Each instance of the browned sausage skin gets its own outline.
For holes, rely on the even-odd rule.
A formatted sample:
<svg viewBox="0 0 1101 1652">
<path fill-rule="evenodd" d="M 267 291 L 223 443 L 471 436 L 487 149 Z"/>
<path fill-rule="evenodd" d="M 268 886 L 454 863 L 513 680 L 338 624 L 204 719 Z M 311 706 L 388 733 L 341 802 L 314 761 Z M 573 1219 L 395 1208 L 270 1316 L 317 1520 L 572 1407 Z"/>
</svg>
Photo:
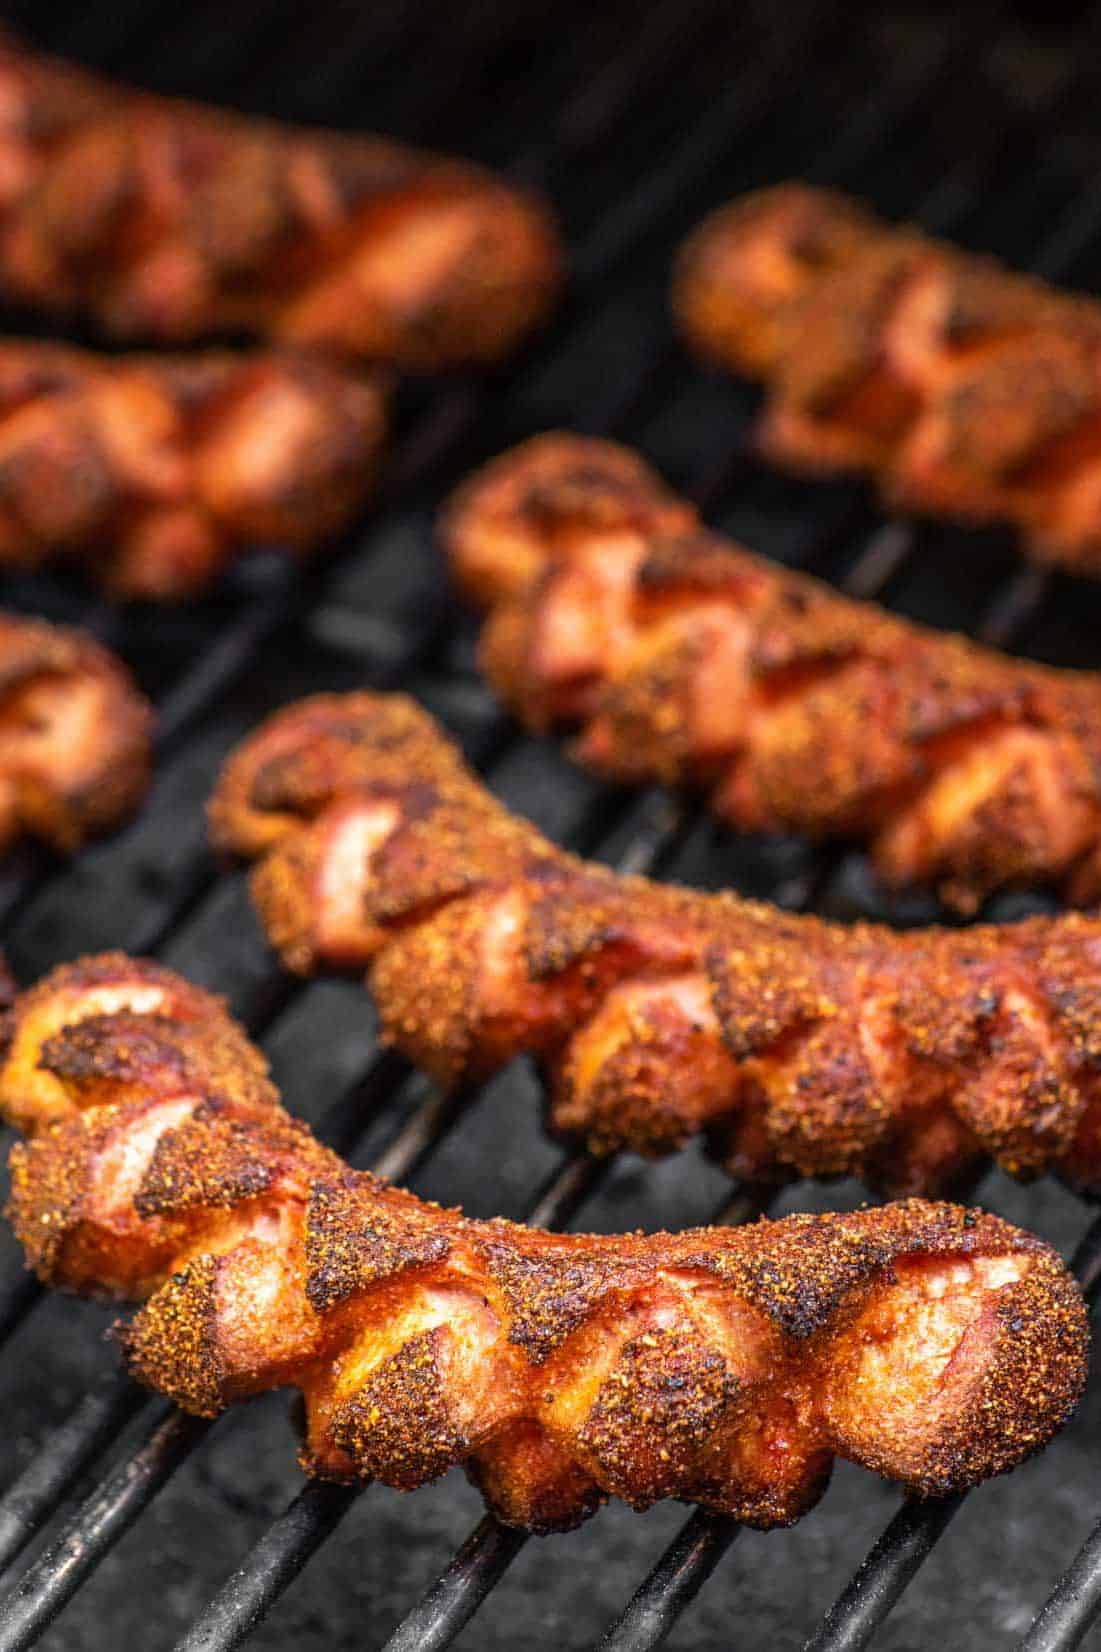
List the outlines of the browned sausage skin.
<svg viewBox="0 0 1101 1652">
<path fill-rule="evenodd" d="M 38 837 L 64 853 L 121 821 L 138 803 L 147 789 L 151 765 L 153 712 L 120 662 L 86 633 L 0 611 L 0 851 L 23 835 Z"/>
<path fill-rule="evenodd" d="M 279 341 L 427 371 L 506 355 L 545 312 L 559 283 L 559 251 L 548 217 L 536 201 L 477 167 L 377 138 L 286 126 L 131 90 L 32 51 L 8 35 L 0 43 L 0 287 L 10 297 L 58 312 L 87 314 L 115 336 L 177 342 L 225 331 L 255 332 Z"/>
<path fill-rule="evenodd" d="M 1090 574 L 1101 572 L 1101 308 L 1093 299 L 1059 290 L 904 227 L 891 227 L 832 191 L 788 183 L 739 199 L 710 216 L 686 243 L 677 268 L 672 302 L 680 323 L 695 346 L 720 364 L 765 381 L 768 393 L 759 436 L 764 453 L 782 463 L 809 470 L 863 469 L 874 472 L 890 502 L 921 511 L 980 521 L 1006 521 L 1019 529 L 1028 555 Z"/>
<path fill-rule="evenodd" d="M 0 340 L 0 565 L 30 565 L 57 558 L 82 564 L 97 581 L 119 596 L 169 601 L 201 591 L 236 556 L 264 541 L 304 554 L 350 521 L 374 485 L 385 427 L 385 389 L 380 379 L 294 352 L 107 357 L 51 342 Z"/>
<path fill-rule="evenodd" d="M 161 968 L 114 954 L 62 968 L 21 997 L 6 1017 L 0 1107 L 32 1140 L 14 1151 L 11 1215 L 39 1276 L 53 1285 L 150 1297 L 122 1338 L 135 1374 L 201 1415 L 271 1386 L 294 1384 L 306 1397 L 305 1467 L 333 1479 L 377 1478 L 409 1490 L 463 1461 L 499 1518 L 540 1532 L 573 1526 L 612 1494 L 639 1508 L 673 1495 L 763 1527 L 792 1522 L 818 1499 L 835 1455 L 847 1456 L 923 1494 L 945 1494 L 1012 1467 L 1044 1444 L 1072 1411 L 1084 1383 L 1088 1327 L 1080 1294 L 1057 1256 L 1039 1240 L 989 1215 L 916 1200 L 848 1215 L 797 1216 L 740 1229 L 615 1237 L 557 1236 L 438 1208 L 346 1166 L 281 1109 L 261 1058 L 216 1000 Z"/>
<path fill-rule="evenodd" d="M 768 562 L 703 528 L 691 505 L 674 497 L 641 459 L 611 443 L 556 432 L 536 438 L 494 460 L 459 489 L 441 518 L 442 541 L 458 581 L 491 612 L 482 640 L 481 660 L 498 693 L 530 728 L 579 727 L 581 760 L 621 780 L 674 782 L 705 789 L 719 818 L 745 830 L 785 830 L 866 840 L 879 876 L 890 887 L 931 881 L 950 904 L 970 913 L 989 892 L 1010 884 L 1049 884 L 1079 905 L 1101 897 L 1101 675 L 1018 662 L 959 636 L 933 632 Z"/>
<path fill-rule="evenodd" d="M 523 1051 L 544 1061 L 553 1120 L 600 1150 L 671 1151 L 702 1130 L 733 1171 L 752 1178 L 855 1173 L 894 1193 L 948 1188 L 990 1156 L 1016 1175 L 1054 1169 L 1078 1186 L 1101 1187 L 1101 919 L 1084 915 L 902 934 L 868 924 L 845 928 L 758 904 L 621 876 L 563 852 L 492 798 L 426 713 L 402 697 L 361 694 L 315 697 L 281 712 L 244 743 L 227 763 L 210 808 L 215 841 L 257 861 L 252 892 L 268 934 L 292 968 L 363 968 L 388 1037 L 444 1085 L 484 1076 Z"/>
</svg>

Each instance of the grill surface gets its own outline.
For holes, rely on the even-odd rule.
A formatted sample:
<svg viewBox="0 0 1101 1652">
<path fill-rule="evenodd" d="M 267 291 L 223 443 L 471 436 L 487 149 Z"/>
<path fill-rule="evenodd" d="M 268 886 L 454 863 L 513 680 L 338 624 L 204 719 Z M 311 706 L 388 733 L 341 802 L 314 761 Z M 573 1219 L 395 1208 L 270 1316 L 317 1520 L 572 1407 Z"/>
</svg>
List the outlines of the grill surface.
<svg viewBox="0 0 1101 1652">
<path fill-rule="evenodd" d="M 400 685 L 418 694 L 462 740 L 498 792 L 560 840 L 611 861 L 840 915 L 927 921 L 938 914 L 921 898 L 878 906 L 860 857 L 816 852 L 800 841 L 735 840 L 658 794 L 625 796 L 572 770 L 554 745 L 520 737 L 495 708 L 473 669 L 473 624 L 456 615 L 431 544 L 431 515 L 446 489 L 471 466 L 512 441 L 557 423 L 637 443 L 719 528 L 906 612 L 1063 663 L 1097 665 L 1101 590 L 1020 570 L 1003 536 L 881 521 L 857 485 L 801 486 L 761 471 L 746 448 L 752 393 L 695 367 L 672 339 L 664 304 L 671 249 L 703 211 L 739 189 L 797 174 L 862 192 L 887 215 L 903 215 L 1058 279 L 1101 286 L 1101 223 L 1087 77 L 1096 41 L 1082 24 L 1070 42 L 1013 16 L 845 9 L 845 24 L 805 3 L 727 8 L 702 0 L 638 9 L 468 3 L 458 32 L 430 7 L 257 1 L 25 3 L 3 9 L 47 44 L 147 84 L 292 117 L 380 129 L 473 153 L 549 190 L 574 248 L 575 286 L 551 330 L 499 380 L 404 391 L 384 495 L 335 559 L 302 574 L 261 553 L 210 600 L 186 609 L 116 611 L 52 576 L 4 580 L 4 603 L 90 626 L 122 652 L 161 707 L 161 762 L 149 807 L 128 831 L 62 869 L 30 851 L 0 876 L 4 942 L 23 980 L 83 951 L 118 945 L 149 952 L 226 995 L 268 1052 L 287 1101 L 351 1154 L 467 1210 L 612 1230 L 746 1218 L 756 1207 L 693 1152 L 653 1168 L 626 1158 L 603 1170 L 545 1139 L 534 1078 L 522 1067 L 448 1108 L 375 1041 L 371 1007 L 356 984 L 292 984 L 276 970 L 248 909 L 242 877 L 212 864 L 200 811 L 223 753 L 270 708 L 310 689 Z M 3 1581 L 31 1562 L 24 1588 L 0 1614 L 0 1650 L 25 1645 L 88 1573 L 88 1580 L 41 1646 L 230 1647 L 287 1588 L 249 1640 L 255 1648 L 500 1646 L 627 1647 L 795 1646 L 913 1648 L 1014 1646 L 1099 1515 L 1096 1384 L 1075 1422 L 1041 1459 L 954 1507 L 901 1511 L 874 1553 L 864 1582 L 821 1619 L 899 1507 L 891 1488 L 842 1466 L 822 1507 L 791 1532 L 737 1535 L 732 1525 L 663 1506 L 641 1519 L 614 1505 L 576 1535 L 530 1543 L 483 1520 L 451 1561 L 481 1508 L 459 1473 L 413 1497 L 301 1487 L 283 1397 L 270 1395 L 207 1429 L 128 1387 L 103 1336 L 110 1310 L 37 1295 L 5 1233 L 0 1254 L 1 1487 L 23 1477 L 0 1506 L 0 1556 L 53 1516 Z M 1091 1220 L 1082 1203 L 1048 1183 L 1024 1190 L 991 1175 L 978 1197 L 1071 1251 Z M 1030 1644 L 1034 1652 L 1079 1644 L 1081 1588 L 1097 1578 L 1097 1537 Z M 790 1189 L 774 1210 L 854 1205 L 860 1188 Z M 1038 904 L 1017 895 L 992 905 L 998 917 Z"/>
</svg>

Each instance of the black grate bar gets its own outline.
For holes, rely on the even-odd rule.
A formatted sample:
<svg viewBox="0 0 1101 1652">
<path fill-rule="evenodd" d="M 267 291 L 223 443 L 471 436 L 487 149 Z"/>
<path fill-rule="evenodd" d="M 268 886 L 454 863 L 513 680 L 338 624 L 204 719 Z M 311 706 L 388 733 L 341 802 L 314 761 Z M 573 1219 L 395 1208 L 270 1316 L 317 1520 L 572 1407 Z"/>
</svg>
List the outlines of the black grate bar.
<svg viewBox="0 0 1101 1652">
<path fill-rule="evenodd" d="M 229 1578 L 205 1612 L 177 1644 L 177 1652 L 207 1652 L 239 1646 L 323 1542 L 329 1537 L 363 1491 L 362 1486 L 342 1486 L 311 1480 L 257 1542 L 243 1567 Z"/>
<path fill-rule="evenodd" d="M 450 1645 L 476 1612 L 524 1546 L 529 1534 L 503 1525 L 488 1513 L 463 1542 L 445 1571 L 389 1638 L 383 1652 L 438 1652 Z"/>
<path fill-rule="evenodd" d="M 154 1404 L 159 1425 L 134 1454 L 125 1457 L 74 1515 L 48 1550 L 28 1569 L 11 1594 L 0 1605 L 0 1652 L 24 1652 L 43 1632 L 212 1426 L 208 1420 L 187 1416 L 163 1400 Z"/>
<path fill-rule="evenodd" d="M 34 1276 L 25 1268 L 13 1278 L 0 1295 L 0 1343 L 4 1342 L 14 1331 L 42 1294 L 42 1288 Z"/>
<path fill-rule="evenodd" d="M 1088 1302 L 1092 1305 L 1101 1291 L 1101 1216 L 1093 1222 L 1078 1245 L 1070 1264 Z"/>
<path fill-rule="evenodd" d="M 1041 607 L 1051 587 L 1053 576 L 1050 569 L 1029 565 L 1023 565 L 1002 587 L 976 630 L 977 639 L 988 646 L 1005 649 L 1025 631 Z"/>
<path fill-rule="evenodd" d="M 868 1645 L 962 1504 L 962 1495 L 933 1502 L 905 1501 L 869 1552 L 853 1578 L 830 1609 L 816 1634 L 807 1641 L 804 1652 L 858 1652 Z"/>
<path fill-rule="evenodd" d="M 36 1452 L 25 1470 L 9 1489 L 0 1503 L 0 1571 L 8 1567 L 92 1460 L 98 1455 L 149 1400 L 149 1393 L 122 1373 L 113 1370 L 75 1406 L 68 1417 L 57 1427 L 50 1439 L 48 1449 Z"/>
<path fill-rule="evenodd" d="M 608 1629 L 598 1644 L 599 1652 L 636 1652 L 659 1646 L 716 1568 L 741 1530 L 739 1523 L 730 1518 L 699 1511 L 688 1520 L 629 1603 L 619 1620 Z"/>
<path fill-rule="evenodd" d="M 1080 1645 L 1101 1611 L 1101 1519 L 1050 1595 L 1021 1644 L 1021 1652 L 1071 1652 Z"/>
</svg>

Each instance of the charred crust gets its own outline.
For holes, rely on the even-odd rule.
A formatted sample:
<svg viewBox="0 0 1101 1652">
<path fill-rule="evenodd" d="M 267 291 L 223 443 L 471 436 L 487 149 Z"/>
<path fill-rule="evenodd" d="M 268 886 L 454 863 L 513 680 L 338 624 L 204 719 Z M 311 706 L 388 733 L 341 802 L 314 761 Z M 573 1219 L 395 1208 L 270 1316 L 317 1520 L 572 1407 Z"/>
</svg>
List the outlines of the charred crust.
<svg viewBox="0 0 1101 1652">
<path fill-rule="evenodd" d="M 736 1286 L 739 1295 L 766 1314 L 784 1335 L 800 1342 L 836 1330 L 860 1305 L 867 1289 L 878 1281 L 891 1280 L 893 1266 L 904 1258 L 937 1254 L 986 1255 L 1019 1248 L 1019 1243 L 1046 1249 L 1030 1236 L 1022 1236 L 997 1218 L 948 1203 L 932 1204 L 920 1199 L 907 1199 L 873 1212 L 819 1216 L 796 1215 L 775 1223 L 764 1218 L 738 1233 L 731 1247 L 693 1254 L 687 1244 L 683 1265 L 698 1267 Z"/>
<path fill-rule="evenodd" d="M 558 976 L 609 948 L 631 940 L 630 923 L 625 914 L 617 912 L 620 891 L 613 875 L 569 879 L 551 867 L 551 886 L 531 899 L 525 927 L 524 956 L 530 980 L 543 981 Z"/>
<path fill-rule="evenodd" d="M 711 985 L 712 998 L 727 1048 L 740 1061 L 777 1044 L 785 1037 L 838 1013 L 838 1005 L 822 991 L 813 962 L 796 962 L 787 948 L 773 943 L 763 934 L 747 936 L 743 944 L 714 944 L 707 948 L 703 962 Z"/>
<path fill-rule="evenodd" d="M 329 1427 L 335 1445 L 350 1456 L 360 1477 L 378 1479 L 398 1489 L 412 1489 L 443 1475 L 464 1452 L 465 1441 L 453 1418 L 449 1392 L 441 1362 L 448 1335 L 447 1327 L 437 1326 L 412 1337 L 371 1372 L 354 1396 L 336 1406 Z"/>
<path fill-rule="evenodd" d="M 608 1376 L 601 1385 L 577 1438 L 583 1453 L 598 1465 L 601 1483 L 636 1508 L 644 1508 L 662 1498 L 676 1494 L 690 1476 L 695 1461 L 713 1437 L 738 1395 L 739 1386 L 721 1355 L 695 1335 L 681 1328 L 646 1332 L 626 1343 Z"/>
<path fill-rule="evenodd" d="M 650 1033 L 635 1025 L 631 1037 L 611 1057 L 604 1060 L 597 1073 L 582 1089 L 569 1065 L 552 1075 L 548 1086 L 551 1116 L 556 1127 L 567 1132 L 582 1132 L 590 1152 L 603 1155 L 625 1147 L 644 1156 L 661 1156 L 685 1146 L 697 1131 L 698 1121 L 694 1110 L 678 1110 L 679 1097 L 670 1089 L 660 1030 Z"/>
<path fill-rule="evenodd" d="M 184 1123 L 162 1134 L 133 1201 L 139 1216 L 173 1214 L 204 1207 L 226 1208 L 255 1197 L 276 1185 L 291 1165 L 300 1170 L 303 1160 L 324 1159 L 306 1124 L 277 1111 L 260 1118 L 235 1116 L 227 1102 L 215 1097 L 199 1106 Z"/>
<path fill-rule="evenodd" d="M 805 1174 L 838 1175 L 859 1171 L 874 1160 L 894 1121 L 894 1109 L 869 1068 L 859 1044 L 838 1019 L 827 1017 L 810 1028 L 802 1038 L 785 1084 L 772 1086 L 765 1126 L 777 1160 Z"/>
<path fill-rule="evenodd" d="M 313 1310 L 321 1315 L 348 1298 L 383 1281 L 446 1261 L 451 1248 L 448 1236 L 387 1197 L 383 1185 L 365 1173 L 346 1172 L 317 1179 L 311 1184 L 305 1227 L 306 1293 Z"/>
<path fill-rule="evenodd" d="M 187 1411 L 200 1416 L 215 1417 L 227 1403 L 223 1391 L 224 1370 L 218 1354 L 218 1288 L 222 1259 L 206 1254 L 193 1260 L 167 1280 L 128 1326 L 120 1327 L 118 1334 L 130 1371 L 137 1379 L 167 1395 Z"/>
<path fill-rule="evenodd" d="M 154 1074 L 159 1080 L 166 1071 L 179 1083 L 187 1072 L 187 1057 L 180 1044 L 178 1024 L 168 1015 L 141 1015 L 119 1012 L 89 1017 L 67 1025 L 43 1043 L 39 1065 L 59 1078 L 77 1086 L 103 1079 L 131 1085 Z"/>
<path fill-rule="evenodd" d="M 622 1272 L 606 1254 L 542 1257 L 538 1252 L 529 1255 L 517 1246 L 485 1234 L 476 1241 L 477 1249 L 496 1285 L 503 1291 L 510 1313 L 509 1341 L 522 1349 L 531 1365 L 540 1366 L 593 1314 L 606 1297 L 624 1287 Z"/>
<path fill-rule="evenodd" d="M 88 1167 L 93 1145 L 86 1122 L 80 1117 L 63 1121 L 33 1144 L 16 1144 L 9 1159 L 11 1190 L 5 1212 L 25 1250 L 30 1265 L 41 1280 L 48 1283 L 61 1273 L 65 1244 L 75 1223 L 79 1221 L 88 1180 Z"/>
</svg>

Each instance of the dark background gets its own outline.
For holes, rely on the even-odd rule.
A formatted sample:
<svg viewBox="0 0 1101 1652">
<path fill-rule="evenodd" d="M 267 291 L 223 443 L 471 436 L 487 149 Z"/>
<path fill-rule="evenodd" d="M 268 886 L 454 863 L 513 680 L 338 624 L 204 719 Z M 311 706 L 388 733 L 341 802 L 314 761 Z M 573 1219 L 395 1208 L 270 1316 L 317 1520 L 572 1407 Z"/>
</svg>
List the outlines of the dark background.
<svg viewBox="0 0 1101 1652">
<path fill-rule="evenodd" d="M 373 513 L 330 561 L 298 576 L 263 553 L 205 602 L 167 612 L 112 610 L 73 578 L 9 577 L 0 587 L 4 603 L 90 624 L 124 653 L 163 708 L 164 750 L 154 795 L 140 822 L 64 870 L 28 853 L 0 881 L 4 941 L 25 980 L 62 958 L 110 944 L 151 951 L 227 994 L 267 1047 L 290 1106 L 315 1120 L 337 1097 L 365 1110 L 356 1163 L 370 1163 L 410 1115 L 416 1098 L 395 1066 L 376 1066 L 370 1008 L 352 983 L 293 989 L 270 965 L 238 877 L 212 865 L 199 810 L 222 754 L 264 711 L 309 688 L 399 684 L 423 696 L 467 743 L 501 792 L 564 841 L 606 857 L 666 815 L 661 798 L 629 799 L 572 771 L 556 746 L 519 737 L 496 712 L 473 670 L 472 625 L 451 603 L 431 542 L 432 513 L 446 489 L 482 457 L 556 423 L 616 435 L 639 446 L 719 524 L 760 550 L 839 580 L 857 578 L 899 609 L 1065 663 L 1101 665 L 1099 592 L 1059 577 L 1031 583 L 1004 536 L 913 524 L 885 527 L 863 487 L 801 485 L 764 473 L 746 446 L 754 393 L 692 364 L 672 333 L 664 303 L 670 259 L 678 241 L 705 209 L 752 185 L 798 174 L 865 193 L 882 209 L 1086 289 L 1101 283 L 1097 20 L 1082 8 L 724 6 L 693 0 L 674 6 L 277 4 L 277 0 L 86 0 L 2 8 L 43 43 L 143 84 L 296 119 L 385 131 L 483 158 L 551 195 L 571 246 L 574 280 L 561 313 L 521 359 L 489 380 L 415 386 L 401 392 L 390 477 Z M 166 1649 L 298 1488 L 285 1399 L 273 1395 L 222 1421 L 44 1639 L 51 1652 L 119 1646 Z M 886 1650 L 1011 1646 L 1101 1509 L 1098 1392 L 1044 1458 L 972 1497 L 876 1641 Z M 377 1648 L 479 1517 L 479 1498 L 457 1473 L 410 1498 L 372 1487 L 251 1641 L 258 1648 Z M 790 1533 L 744 1534 L 668 1642 L 678 1648 L 797 1648 L 898 1504 L 895 1491 L 843 1466 L 821 1508 Z M 669 1505 L 640 1518 L 615 1505 L 576 1535 L 529 1544 L 458 1644 L 581 1649 L 614 1617 L 686 1516 Z M 535 1080 L 519 1069 L 492 1086 L 411 1179 L 420 1193 L 520 1218 L 562 1152 L 542 1134 Z M 26 1318 L 0 1363 L 0 1484 L 5 1484 L 115 1353 L 103 1338 L 107 1309 L 43 1299 Z M 859 857 L 734 839 L 691 817 L 674 817 L 657 870 L 844 915 L 883 911 Z M 577 1220 L 606 1230 L 704 1222 L 720 1204 L 725 1179 L 692 1152 L 655 1168 L 624 1158 Z M 1048 1182 L 1026 1190 L 989 1177 L 982 1201 L 1071 1249 L 1090 1213 Z M 780 1210 L 856 1203 L 861 1190 L 849 1185 L 787 1192 Z M 887 914 L 904 922 L 936 916 L 925 901 L 906 901 Z"/>
</svg>

